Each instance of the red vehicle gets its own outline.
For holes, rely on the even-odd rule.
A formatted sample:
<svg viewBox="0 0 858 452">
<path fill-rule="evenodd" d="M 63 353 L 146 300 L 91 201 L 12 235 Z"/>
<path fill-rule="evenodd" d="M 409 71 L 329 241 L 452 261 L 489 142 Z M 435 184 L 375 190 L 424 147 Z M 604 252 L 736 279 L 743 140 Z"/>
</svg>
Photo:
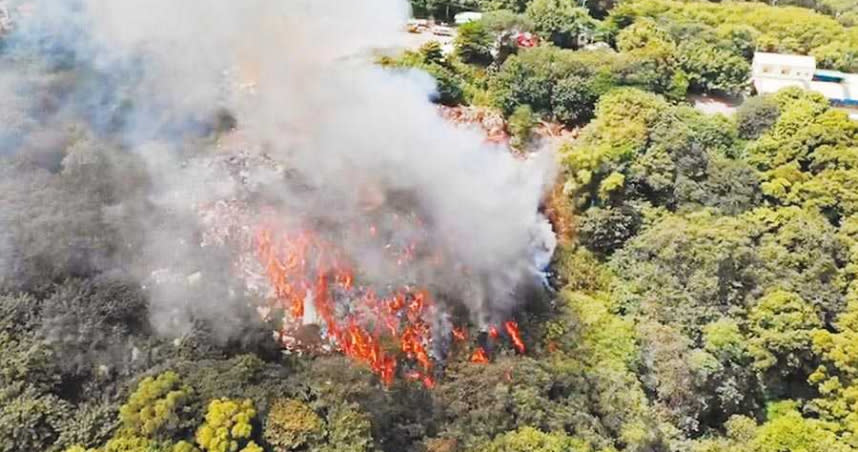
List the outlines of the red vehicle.
<svg viewBox="0 0 858 452">
<path fill-rule="evenodd" d="M 527 48 L 534 47 L 538 45 L 538 37 L 529 32 L 519 32 L 516 37 L 516 42 L 519 47 L 523 47 Z"/>
</svg>

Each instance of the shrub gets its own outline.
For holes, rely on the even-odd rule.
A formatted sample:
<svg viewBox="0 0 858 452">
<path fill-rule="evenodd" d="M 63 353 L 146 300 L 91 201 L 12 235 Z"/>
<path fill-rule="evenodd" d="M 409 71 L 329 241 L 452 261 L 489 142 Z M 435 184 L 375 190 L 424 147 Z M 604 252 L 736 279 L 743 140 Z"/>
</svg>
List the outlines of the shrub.
<svg viewBox="0 0 858 452">
<path fill-rule="evenodd" d="M 256 411 L 251 400 L 218 399 L 211 401 L 206 412 L 204 424 L 196 431 L 195 438 L 197 442 L 204 451 L 217 452 L 236 452 L 243 446 L 242 451 L 247 452 L 259 450 L 259 446 L 250 440 L 253 428 L 251 423 L 256 414 Z"/>
<path fill-rule="evenodd" d="M 0 451 L 5 452 L 38 451 L 54 451 L 53 445 L 59 437 L 62 423 L 69 414 L 69 405 L 55 396 L 42 394 L 32 386 L 19 391 L 11 387 L 0 389 Z"/>
<path fill-rule="evenodd" d="M 188 422 L 191 418 L 189 403 L 191 388 L 181 382 L 179 376 L 170 370 L 155 378 L 149 377 L 140 382 L 137 389 L 120 409 L 120 418 L 124 428 L 142 437 L 151 438 L 163 437 L 168 438 L 188 427 Z"/>
<path fill-rule="evenodd" d="M 610 253 L 623 246 L 625 242 L 636 234 L 642 222 L 641 217 L 633 208 L 624 206 L 612 208 L 592 208 L 587 211 L 579 226 L 579 232 L 581 243 L 590 250 L 600 253 Z"/>
<path fill-rule="evenodd" d="M 737 125 L 739 136 L 744 139 L 757 139 L 774 125 L 780 115 L 780 109 L 778 103 L 771 96 L 758 96 L 747 99 L 740 107 L 737 111 L 735 117 Z"/>
<path fill-rule="evenodd" d="M 118 425 L 115 406 L 108 404 L 83 404 L 77 408 L 73 414 L 62 425 L 60 429 L 61 433 L 57 442 L 61 446 L 79 445 L 86 447 L 96 447 L 106 442 L 110 439 Z"/>
<path fill-rule="evenodd" d="M 510 143 L 517 148 L 523 148 L 530 142 L 533 129 L 537 122 L 532 110 L 529 105 L 521 105 L 514 110 L 513 114 L 509 117 L 508 124 L 508 128 L 512 138 Z"/>
<path fill-rule="evenodd" d="M 324 420 L 320 417 L 307 405 L 297 400 L 291 399 L 278 399 L 274 403 L 265 422 L 263 436 L 266 442 L 277 452 L 282 452 L 307 448 L 311 448 L 322 440 L 325 428 Z"/>
<path fill-rule="evenodd" d="M 493 59 L 492 52 L 493 38 L 491 34 L 481 21 L 473 21 L 460 26 L 456 37 L 454 43 L 457 53 L 463 62 L 474 64 L 487 65 L 491 63 Z"/>
</svg>

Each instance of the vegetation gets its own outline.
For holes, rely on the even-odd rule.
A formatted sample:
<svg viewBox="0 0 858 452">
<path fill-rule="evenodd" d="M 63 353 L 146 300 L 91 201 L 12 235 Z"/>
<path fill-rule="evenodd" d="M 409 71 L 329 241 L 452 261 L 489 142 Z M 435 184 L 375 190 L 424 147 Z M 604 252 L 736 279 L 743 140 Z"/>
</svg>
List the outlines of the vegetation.
<svg viewBox="0 0 858 452">
<path fill-rule="evenodd" d="M 28 199 L 32 209 L 15 214 L 15 250 L 26 250 L 0 287 L 0 450 L 57 452 L 456 451 L 858 452 L 858 124 L 819 95 L 791 87 L 770 96 L 749 96 L 748 75 L 753 52 L 761 50 L 815 55 L 823 68 L 858 71 L 858 8 L 847 0 L 790 0 L 757 2 L 652 0 L 412 0 L 416 14 L 448 20 L 459 11 L 484 10 L 483 19 L 461 26 L 449 55 L 436 42 L 378 62 L 392 71 L 424 70 L 437 81 L 436 102 L 450 106 L 472 104 L 502 111 L 512 145 L 522 151 L 541 143 L 540 127 L 553 122 L 577 133 L 560 139 L 560 179 L 551 199 L 575 224 L 551 262 L 551 300 L 527 300 L 518 318 L 528 349 L 524 357 L 498 349 L 489 364 L 470 363 L 468 350 L 454 348 L 433 389 L 399 377 L 389 388 L 364 367 L 337 356 L 284 355 L 255 311 L 248 314 L 241 337 L 225 339 L 218 334 L 221 320 L 195 316 L 192 329 L 168 340 L 150 326 L 149 292 L 125 270 L 109 265 L 117 254 L 139 252 L 139 243 L 115 243 L 108 215 L 85 202 L 96 198 L 111 206 L 137 195 L 126 181 L 141 177 L 108 140 L 78 124 L 74 139 L 60 145 L 61 162 L 51 169 L 0 154 L 0 199 Z M 688 94 L 748 96 L 733 116 L 703 114 L 686 101 Z M 516 45 L 517 32 L 534 32 L 541 40 L 533 49 Z M 111 167 L 116 180 L 96 177 L 102 167 Z M 47 246 L 41 236 L 59 237 L 59 246 Z M 28 187 L 44 187 L 44 199 Z"/>
</svg>

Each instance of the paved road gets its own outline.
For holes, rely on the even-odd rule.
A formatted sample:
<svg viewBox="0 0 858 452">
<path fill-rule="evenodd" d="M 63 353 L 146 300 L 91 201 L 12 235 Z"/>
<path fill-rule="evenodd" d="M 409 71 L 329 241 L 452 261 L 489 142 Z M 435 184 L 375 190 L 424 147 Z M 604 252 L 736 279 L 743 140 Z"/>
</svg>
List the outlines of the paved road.
<svg viewBox="0 0 858 452">
<path fill-rule="evenodd" d="M 404 32 L 409 36 L 405 39 L 409 48 L 418 48 L 427 42 L 433 41 L 437 41 L 443 45 L 453 42 L 454 36 L 442 36 L 436 35 L 430 32 L 416 33 Z"/>
</svg>

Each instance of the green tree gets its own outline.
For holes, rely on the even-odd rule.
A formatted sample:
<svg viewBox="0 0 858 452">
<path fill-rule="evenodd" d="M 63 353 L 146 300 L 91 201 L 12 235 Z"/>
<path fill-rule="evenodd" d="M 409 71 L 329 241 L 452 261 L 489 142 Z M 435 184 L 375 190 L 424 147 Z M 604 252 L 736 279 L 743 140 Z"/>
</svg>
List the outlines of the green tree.
<svg viewBox="0 0 858 452">
<path fill-rule="evenodd" d="M 116 408 L 110 404 L 104 403 L 88 403 L 77 406 L 61 426 L 57 444 L 63 447 L 69 447 L 75 445 L 86 447 L 97 447 L 107 442 L 119 426 L 116 414 Z"/>
<path fill-rule="evenodd" d="M 581 205 L 607 200 L 599 196 L 599 188 L 605 179 L 611 177 L 613 169 L 633 159 L 636 155 L 645 150 L 650 126 L 655 124 L 662 112 L 668 109 L 668 104 L 660 97 L 634 89 L 619 89 L 602 97 L 596 108 L 596 118 L 584 130 L 578 144 L 561 149 L 566 168 L 570 175 L 568 186 Z M 611 184 L 611 189 L 621 188 Z M 612 182 L 619 182 L 615 175 Z"/>
<path fill-rule="evenodd" d="M 535 29 L 543 39 L 547 40 L 562 48 L 579 48 L 591 40 L 595 34 L 596 23 L 589 15 L 587 10 L 578 6 L 574 0 L 534 0 L 527 6 L 526 13 L 533 23 Z"/>
<path fill-rule="evenodd" d="M 530 0 L 482 0 L 481 3 L 482 9 L 489 12 L 501 10 L 506 10 L 518 13 L 524 12 Z"/>
<path fill-rule="evenodd" d="M 755 358 L 757 368 L 764 370 L 775 368 L 781 373 L 786 374 L 800 370 L 812 362 L 811 355 L 811 343 L 813 332 L 823 325 L 812 304 L 808 303 L 794 293 L 779 290 L 770 293 L 759 300 L 749 313 L 750 328 L 753 336 L 750 342 L 750 350 Z"/>
<path fill-rule="evenodd" d="M 747 38 L 753 39 L 753 48 L 764 51 L 807 54 L 823 48 L 820 52 L 826 55 L 825 65 L 832 61 L 850 61 L 850 49 L 854 49 L 858 35 L 851 30 L 845 28 L 834 19 L 804 8 L 775 6 L 750 2 L 686 2 L 671 0 L 635 0 L 621 3 L 611 10 L 608 20 L 609 27 L 620 30 L 645 17 L 655 20 L 673 32 L 677 42 L 686 42 L 688 37 L 686 30 L 690 27 L 699 31 L 693 34 L 700 38 L 702 29 L 715 32 L 712 36 L 728 49 L 732 48 L 731 53 L 749 58 L 751 48 Z M 742 27 L 744 31 L 738 36 L 731 30 L 724 31 L 725 27 Z M 822 47 L 842 41 L 845 45 L 833 45 L 827 48 Z M 799 22 L 802 27 L 792 27 Z"/>
<path fill-rule="evenodd" d="M 278 399 L 273 404 L 265 421 L 263 433 L 266 443 L 276 451 L 280 452 L 305 449 L 317 449 L 325 435 L 325 424 L 323 419 L 319 416 L 308 406 L 302 402 L 292 399 Z"/>
<path fill-rule="evenodd" d="M 681 43 L 678 48 L 678 63 L 689 80 L 689 89 L 696 92 L 707 92 L 724 93 L 730 95 L 736 95 L 744 91 L 747 86 L 750 75 L 750 65 L 743 57 L 718 48 L 708 43 L 697 40 Z"/>
<path fill-rule="evenodd" d="M 364 452 L 371 449 L 373 442 L 371 430 L 371 419 L 355 404 L 342 403 L 334 407 L 329 413 L 327 417 L 328 430 L 327 449 L 333 452 Z"/>
<path fill-rule="evenodd" d="M 252 421 L 256 414 L 252 401 L 247 399 L 243 400 L 219 399 L 210 402 L 206 411 L 204 424 L 198 428 L 195 434 L 196 443 L 205 451 L 212 452 L 253 452 L 261 450 L 251 439 L 253 428 Z"/>
<path fill-rule="evenodd" d="M 175 372 L 168 371 L 156 377 L 148 377 L 141 381 L 135 392 L 131 394 L 127 402 L 120 407 L 119 414 L 124 429 L 140 437 L 147 438 L 169 439 L 176 433 L 188 428 L 192 417 L 189 404 L 191 396 L 191 388 L 183 383 L 180 378 Z"/>
<path fill-rule="evenodd" d="M 854 72 L 858 71 L 858 49 L 855 48 L 853 43 L 841 41 L 834 41 L 816 48 L 811 51 L 811 55 L 815 57 L 819 66 L 846 72 Z"/>
<path fill-rule="evenodd" d="M 534 127 L 537 125 L 537 120 L 531 108 L 527 105 L 522 105 L 517 107 L 508 120 L 508 127 L 511 137 L 511 144 L 515 147 L 521 149 L 526 147 L 531 140 Z"/>
<path fill-rule="evenodd" d="M 585 442 L 574 439 L 562 433 L 545 433 L 531 427 L 524 427 L 518 430 L 500 435 L 487 444 L 474 449 L 480 452 L 588 452 L 592 450 Z"/>
<path fill-rule="evenodd" d="M 32 387 L 0 387 L 0 451 L 7 452 L 32 451 L 53 451 L 57 450 L 55 443 L 60 436 L 64 419 L 70 415 L 70 407 L 68 403 L 51 394 L 45 394 Z"/>
<path fill-rule="evenodd" d="M 443 65 L 445 61 L 441 44 L 435 40 L 424 43 L 419 49 L 419 53 L 422 57 L 423 63 Z"/>
<path fill-rule="evenodd" d="M 788 405 L 782 411 L 758 428 L 754 437 L 750 442 L 748 449 L 753 452 L 803 451 L 810 452 L 850 452 L 851 448 L 837 441 L 836 436 L 827 427 L 824 423 L 817 420 L 804 418 L 795 408 Z"/>
<path fill-rule="evenodd" d="M 630 61 L 628 68 L 624 69 L 627 78 L 626 83 L 648 90 L 667 95 L 676 100 L 684 99 L 688 85 L 687 76 L 678 71 L 676 44 L 669 34 L 652 20 L 644 18 L 636 21 L 630 26 L 620 31 L 617 37 L 617 47 Z"/>
<path fill-rule="evenodd" d="M 426 71 L 434 77 L 437 83 L 437 95 L 433 100 L 439 103 L 447 105 L 454 105 L 462 102 L 464 97 L 461 78 L 451 70 L 443 66 L 435 64 L 431 64 L 423 67 Z"/>
<path fill-rule="evenodd" d="M 495 41 L 492 35 L 482 21 L 473 21 L 462 25 L 458 28 L 458 32 L 454 42 L 457 54 L 465 63 L 484 65 L 488 65 L 493 61 L 492 50 Z"/>
<path fill-rule="evenodd" d="M 555 119 L 567 125 L 574 125 L 586 123 L 592 118 L 594 107 L 600 95 L 597 79 L 590 79 L 574 75 L 559 80 L 552 89 L 551 100 Z"/>
<path fill-rule="evenodd" d="M 616 301 L 626 312 L 639 312 L 664 324 L 679 326 L 682 331 L 693 337 L 699 334 L 700 328 L 745 305 L 748 297 L 754 290 L 757 277 L 751 267 L 756 258 L 748 224 L 739 218 L 716 216 L 706 210 L 684 216 L 666 215 L 627 243 L 625 247 L 614 254 L 610 264 L 624 284 L 615 287 Z"/>
<path fill-rule="evenodd" d="M 640 213 L 628 206 L 610 208 L 591 208 L 585 212 L 578 227 L 579 239 L 581 243 L 589 249 L 598 253 L 608 254 L 622 247 L 628 239 L 636 235 L 642 223 L 642 219 Z"/>
<path fill-rule="evenodd" d="M 655 48 L 667 47 L 672 50 L 674 46 L 672 38 L 666 31 L 659 27 L 655 21 L 648 18 L 643 18 L 636 21 L 631 25 L 621 30 L 616 37 L 616 44 L 619 51 L 626 52 L 630 52 L 637 49 L 642 49 L 650 47 Z"/>
<path fill-rule="evenodd" d="M 812 338 L 814 352 L 821 362 L 809 378 L 809 382 L 817 387 L 819 397 L 810 402 L 809 409 L 820 416 L 822 420 L 833 423 L 838 426 L 836 430 L 845 443 L 850 444 L 853 448 L 858 446 L 856 439 L 858 432 L 858 412 L 854 408 L 858 400 L 858 347 L 858 297 L 857 299 L 854 279 L 849 288 L 847 307 L 837 318 L 832 331 L 825 329 L 814 330 Z M 854 225 L 846 224 L 843 229 L 854 230 Z"/>
<path fill-rule="evenodd" d="M 820 209 L 835 223 L 842 217 L 850 215 L 858 209 L 858 198 L 854 197 L 856 168 L 855 149 L 858 144 L 858 124 L 850 120 L 844 112 L 830 108 L 825 98 L 818 94 L 790 87 L 779 92 L 773 98 L 779 105 L 781 113 L 774 125 L 756 141 L 748 146 L 748 160 L 760 171 L 763 181 L 762 192 L 776 202 L 786 205 L 797 205 Z"/>
<path fill-rule="evenodd" d="M 754 96 L 745 100 L 736 112 L 735 120 L 736 119 L 739 136 L 744 139 L 757 139 L 772 127 L 780 115 L 780 108 L 778 103 L 771 96 Z"/>
<path fill-rule="evenodd" d="M 753 57 L 756 47 L 755 43 L 760 34 L 758 30 L 751 26 L 740 24 L 729 23 L 717 27 L 715 31 L 718 39 L 719 39 L 718 46 L 734 54 L 749 60 Z"/>
<path fill-rule="evenodd" d="M 413 12 L 416 17 L 432 17 L 443 22 L 452 22 L 455 15 L 460 12 L 477 10 L 480 5 L 480 0 L 410 0 Z"/>
</svg>

